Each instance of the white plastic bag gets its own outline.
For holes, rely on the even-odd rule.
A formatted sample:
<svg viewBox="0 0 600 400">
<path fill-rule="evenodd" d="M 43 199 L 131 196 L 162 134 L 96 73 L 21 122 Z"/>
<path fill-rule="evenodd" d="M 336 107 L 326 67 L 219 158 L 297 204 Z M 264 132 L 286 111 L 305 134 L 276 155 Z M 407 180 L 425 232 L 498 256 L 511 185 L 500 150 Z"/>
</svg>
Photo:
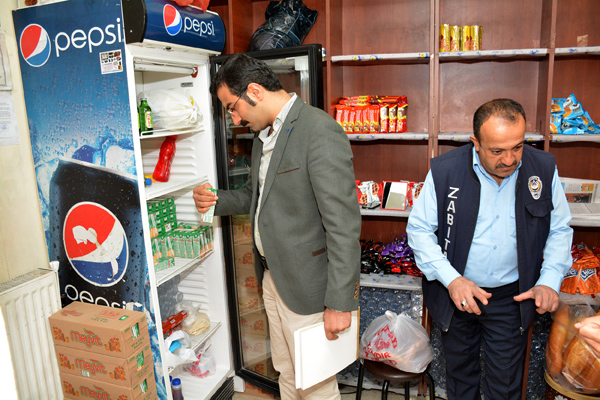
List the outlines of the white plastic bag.
<svg viewBox="0 0 600 400">
<path fill-rule="evenodd" d="M 405 372 L 419 373 L 424 371 L 433 358 L 433 351 L 429 341 L 429 337 L 426 331 L 420 324 L 404 313 L 398 315 L 391 311 L 386 311 L 385 315 L 375 318 L 363 334 L 360 341 L 359 356 L 365 359 L 382 362 Z"/>
<path fill-rule="evenodd" d="M 179 330 L 171 334 L 165 341 L 165 345 L 168 350 L 165 355 L 164 362 L 168 367 L 175 367 L 179 365 L 186 364 L 195 361 L 197 358 L 191 346 L 191 341 L 189 336 L 186 332 Z M 172 345 L 175 341 L 179 341 L 180 346 L 172 351 L 170 350 Z"/>
<path fill-rule="evenodd" d="M 189 373 L 195 376 L 200 378 L 204 378 L 214 374 L 216 371 L 216 362 L 210 351 L 210 342 L 206 342 L 198 351 L 197 359 L 193 363 L 188 364 L 184 367 Z"/>
<path fill-rule="evenodd" d="M 170 89 L 157 89 L 143 92 L 139 94 L 140 98 L 147 98 L 148 104 L 152 110 L 155 129 L 180 129 L 194 127 L 202 120 L 202 115 L 189 92 L 180 90 Z"/>
</svg>

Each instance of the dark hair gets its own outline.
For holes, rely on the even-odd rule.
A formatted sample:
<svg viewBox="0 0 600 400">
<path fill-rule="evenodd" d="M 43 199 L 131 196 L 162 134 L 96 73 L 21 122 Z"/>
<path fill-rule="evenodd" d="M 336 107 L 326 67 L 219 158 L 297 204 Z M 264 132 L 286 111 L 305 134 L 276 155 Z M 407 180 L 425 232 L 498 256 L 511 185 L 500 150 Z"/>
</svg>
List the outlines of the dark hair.
<svg viewBox="0 0 600 400">
<path fill-rule="evenodd" d="M 265 62 L 248 56 L 244 54 L 234 54 L 225 61 L 212 80 L 210 87 L 211 94 L 216 96 L 218 90 L 222 85 L 226 85 L 232 94 L 236 96 L 244 95 L 250 83 L 256 83 L 262 86 L 268 91 L 275 92 L 283 89 L 282 85 L 273 71 L 269 68 Z M 243 96 L 246 101 L 251 100 L 247 96 Z"/>
<path fill-rule="evenodd" d="M 475 112 L 473 120 L 473 129 L 474 135 L 477 140 L 480 140 L 480 129 L 484 122 L 488 120 L 491 116 L 495 116 L 504 119 L 513 123 L 518 123 L 518 115 L 522 116 L 524 121 L 526 121 L 526 116 L 523 107 L 517 102 L 511 99 L 503 98 L 495 99 L 481 105 Z"/>
</svg>

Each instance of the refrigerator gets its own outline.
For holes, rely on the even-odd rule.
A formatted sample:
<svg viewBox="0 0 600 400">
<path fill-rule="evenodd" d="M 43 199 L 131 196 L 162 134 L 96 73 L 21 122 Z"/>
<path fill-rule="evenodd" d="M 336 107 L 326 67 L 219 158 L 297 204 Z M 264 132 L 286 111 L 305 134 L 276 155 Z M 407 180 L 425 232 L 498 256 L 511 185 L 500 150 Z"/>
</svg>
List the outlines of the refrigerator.
<svg viewBox="0 0 600 400">
<path fill-rule="evenodd" d="M 15 10 L 13 14 L 39 199 L 50 261 L 59 262 L 60 293 L 63 306 L 75 301 L 126 308 L 147 313 L 158 398 L 172 399 L 170 378 L 180 378 L 185 399 L 231 399 L 235 374 L 265 390 L 277 394 L 277 376 L 271 368 L 268 329 L 252 267 L 248 216 L 217 217 L 205 223 L 193 204 L 192 191 L 195 186 L 209 181 L 214 187 L 235 189 L 244 185 L 250 163 L 250 147 L 255 133 L 232 125 L 219 101 L 208 94 L 211 76 L 226 58 L 219 56 L 225 41 L 225 28 L 219 15 L 192 7 L 181 7 L 171 0 L 70 0 Z M 322 59 L 320 45 L 261 52 L 259 58 L 267 58 L 288 91 L 294 91 L 309 104 L 322 107 Z M 184 303 L 189 314 L 206 314 L 211 322 L 208 330 L 181 343 L 209 363 L 200 371 L 186 368 L 181 353 L 174 360 L 168 328 L 162 323 L 181 310 Z M 195 111 L 184 122 L 174 123 L 174 113 L 154 113 L 155 130 L 140 133 L 137 109 L 142 96 L 165 100 L 164 91 L 188 98 Z M 181 257 L 156 257 L 163 251 L 170 254 L 166 238 L 180 225 L 202 234 Z M 175 150 L 167 183 L 151 180 L 166 138 L 174 138 Z M 62 398 L 61 392 L 48 398 Z"/>
</svg>

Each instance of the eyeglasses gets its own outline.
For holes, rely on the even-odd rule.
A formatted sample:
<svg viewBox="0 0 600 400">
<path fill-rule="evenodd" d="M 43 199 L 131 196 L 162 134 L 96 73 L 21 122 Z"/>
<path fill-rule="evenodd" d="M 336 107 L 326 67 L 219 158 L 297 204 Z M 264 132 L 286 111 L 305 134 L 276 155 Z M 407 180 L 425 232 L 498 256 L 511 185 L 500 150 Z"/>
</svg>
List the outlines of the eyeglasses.
<svg viewBox="0 0 600 400">
<path fill-rule="evenodd" d="M 236 109 L 235 108 L 237 104 L 241 98 L 246 92 L 247 91 L 243 91 L 238 97 L 236 101 L 233 105 L 233 106 L 227 109 L 227 112 L 231 115 L 233 115 L 233 113 L 237 113 Z"/>
</svg>

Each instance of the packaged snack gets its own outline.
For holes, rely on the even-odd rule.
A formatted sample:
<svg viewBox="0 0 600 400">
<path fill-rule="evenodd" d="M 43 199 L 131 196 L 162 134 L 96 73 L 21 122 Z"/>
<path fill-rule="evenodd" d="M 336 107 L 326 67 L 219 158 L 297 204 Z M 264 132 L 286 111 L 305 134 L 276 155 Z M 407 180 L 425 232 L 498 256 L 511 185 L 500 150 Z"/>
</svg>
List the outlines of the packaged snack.
<svg viewBox="0 0 600 400">
<path fill-rule="evenodd" d="M 406 117 L 407 109 L 407 105 L 408 104 L 404 103 L 398 105 L 398 123 L 397 130 L 399 133 L 406 132 L 407 130 L 407 115 Z"/>
<path fill-rule="evenodd" d="M 356 111 L 354 108 L 355 107 L 349 107 L 349 109 L 348 128 L 347 132 L 349 133 L 353 133 L 355 129 L 355 125 Z"/>
<path fill-rule="evenodd" d="M 379 107 L 376 105 L 371 105 L 368 109 L 369 114 L 368 118 L 369 124 L 370 129 L 369 130 L 370 133 L 379 133 Z"/>
<path fill-rule="evenodd" d="M 559 134 L 562 130 L 561 126 L 562 122 L 562 116 L 556 113 L 552 113 L 551 115 L 550 128 L 550 133 L 555 134 Z"/>
<path fill-rule="evenodd" d="M 397 130 L 398 124 L 398 105 L 396 104 L 392 104 L 394 105 L 390 105 L 389 110 L 389 130 L 388 128 L 389 133 L 395 133 L 399 130 Z"/>
<path fill-rule="evenodd" d="M 387 133 L 388 131 L 389 115 L 389 107 L 387 104 L 383 104 L 379 106 L 380 122 L 380 128 L 379 132 L 382 133 Z"/>
</svg>

